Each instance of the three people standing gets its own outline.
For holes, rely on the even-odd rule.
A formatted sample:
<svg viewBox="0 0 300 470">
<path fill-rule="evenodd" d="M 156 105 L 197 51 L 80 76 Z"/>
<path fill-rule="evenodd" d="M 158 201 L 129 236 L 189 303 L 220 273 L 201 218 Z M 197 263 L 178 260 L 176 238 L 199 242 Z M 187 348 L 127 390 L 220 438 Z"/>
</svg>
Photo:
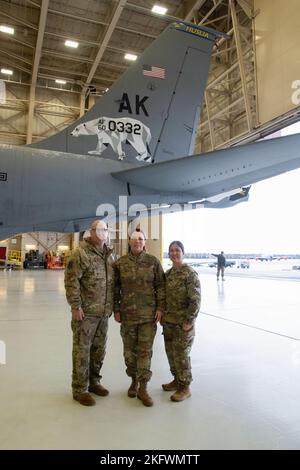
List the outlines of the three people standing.
<svg viewBox="0 0 300 470">
<path fill-rule="evenodd" d="M 170 244 L 169 253 L 173 266 L 165 275 L 159 260 L 145 251 L 145 237 L 143 231 L 136 231 L 131 234 L 129 241 L 129 252 L 114 263 L 112 251 L 107 245 L 108 229 L 105 222 L 97 220 L 91 225 L 90 237 L 83 241 L 67 264 L 65 272 L 65 284 L 67 300 L 71 307 L 73 339 L 73 367 L 72 382 L 73 398 L 83 405 L 92 406 L 96 403 L 90 392 L 100 396 L 107 396 L 110 392 L 101 385 L 101 369 L 105 355 L 109 315 L 114 311 L 115 320 L 121 324 L 121 335 L 123 342 L 123 351 L 127 375 L 132 379 L 127 395 L 132 398 L 138 397 L 147 408 L 153 405 L 153 401 L 148 392 L 147 386 L 152 376 L 151 363 L 154 339 L 157 331 L 157 322 L 162 322 L 165 348 L 173 380 L 169 383 L 162 385 L 163 390 L 176 392 L 170 397 L 172 401 L 179 402 L 191 396 L 190 385 L 192 379 L 190 353 L 195 335 L 195 321 L 200 308 L 201 296 L 200 282 L 197 273 L 190 267 L 183 263 L 184 247 L 180 241 L 175 241 Z"/>
</svg>

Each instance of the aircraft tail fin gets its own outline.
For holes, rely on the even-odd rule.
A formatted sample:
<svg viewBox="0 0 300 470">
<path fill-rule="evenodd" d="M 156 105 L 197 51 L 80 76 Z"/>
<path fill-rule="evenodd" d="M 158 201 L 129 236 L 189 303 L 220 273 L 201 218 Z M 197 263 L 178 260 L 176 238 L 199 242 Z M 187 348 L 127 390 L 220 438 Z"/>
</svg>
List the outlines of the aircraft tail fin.
<svg viewBox="0 0 300 470">
<path fill-rule="evenodd" d="M 216 37 L 225 35 L 204 27 L 181 22 L 171 24 L 143 53 L 114 84 L 106 94 L 97 101 L 94 107 L 72 125 L 52 137 L 31 145 L 33 147 L 82 154 L 89 154 L 122 159 L 126 156 L 128 161 L 137 163 L 137 161 L 156 162 L 173 159 L 191 154 L 193 150 L 196 129 L 200 114 L 203 95 L 207 78 L 212 48 Z"/>
</svg>

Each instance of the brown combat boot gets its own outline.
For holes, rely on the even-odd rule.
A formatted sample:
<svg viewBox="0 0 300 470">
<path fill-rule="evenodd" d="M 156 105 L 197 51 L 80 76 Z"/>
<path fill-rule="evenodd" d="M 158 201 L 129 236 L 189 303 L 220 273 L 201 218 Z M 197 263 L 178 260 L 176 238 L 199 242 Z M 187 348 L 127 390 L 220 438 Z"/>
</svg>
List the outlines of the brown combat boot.
<svg viewBox="0 0 300 470">
<path fill-rule="evenodd" d="M 143 381 L 139 383 L 141 384 L 140 385 L 137 393 L 137 397 L 142 401 L 143 405 L 149 407 L 153 406 L 153 401 L 151 397 L 149 395 L 147 391 L 147 382 Z"/>
<path fill-rule="evenodd" d="M 96 401 L 94 399 L 88 392 L 80 393 L 73 392 L 73 399 L 77 401 L 82 405 L 87 406 L 92 406 L 96 405 Z"/>
<path fill-rule="evenodd" d="M 109 393 L 109 391 L 100 384 L 89 385 L 88 391 L 93 393 L 99 396 L 101 396 L 103 397 L 108 395 Z"/>
<path fill-rule="evenodd" d="M 137 382 L 136 378 L 132 378 L 132 382 L 128 390 L 128 397 L 133 398 L 137 397 L 138 382 Z"/>
<path fill-rule="evenodd" d="M 162 384 L 162 387 L 164 391 L 176 391 L 178 388 L 178 384 L 176 380 L 175 379 L 169 383 L 166 384 Z"/>
<path fill-rule="evenodd" d="M 190 397 L 191 396 L 191 392 L 188 386 L 179 386 L 178 390 L 170 397 L 172 401 L 176 402 L 180 402 Z"/>
</svg>

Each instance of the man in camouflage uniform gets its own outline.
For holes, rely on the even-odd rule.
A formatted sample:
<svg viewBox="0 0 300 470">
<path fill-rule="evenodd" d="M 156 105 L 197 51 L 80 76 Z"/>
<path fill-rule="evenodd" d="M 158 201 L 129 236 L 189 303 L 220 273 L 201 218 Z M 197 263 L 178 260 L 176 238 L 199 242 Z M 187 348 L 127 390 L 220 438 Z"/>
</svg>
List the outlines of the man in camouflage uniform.
<svg viewBox="0 0 300 470">
<path fill-rule="evenodd" d="M 145 406 L 152 406 L 153 402 L 147 391 L 147 384 L 151 377 L 152 373 L 150 369 L 151 363 L 153 344 L 157 328 L 156 322 L 160 320 L 162 312 L 164 308 L 165 296 L 164 273 L 161 265 L 158 259 L 144 251 L 145 239 L 143 232 L 135 230 L 129 239 L 130 250 L 129 254 L 122 257 L 115 263 L 115 287 L 114 304 L 115 320 L 121 323 L 121 334 L 123 341 L 125 362 L 127 375 L 132 378 L 132 382 L 128 390 L 128 396 L 132 398 L 137 396 Z"/>
<path fill-rule="evenodd" d="M 108 319 L 112 312 L 113 292 L 113 261 L 112 250 L 107 247 L 108 229 L 106 223 L 96 220 L 90 227 L 90 237 L 83 241 L 68 262 L 65 271 L 65 284 L 67 301 L 71 307 L 72 317 L 71 325 L 73 333 L 73 367 L 72 382 L 73 398 L 83 405 L 92 406 L 97 404 L 89 392 L 102 396 L 108 395 L 109 391 L 100 384 L 101 377 L 100 372 L 105 355 L 108 325 Z"/>
<path fill-rule="evenodd" d="M 173 263 L 173 267 L 166 272 L 166 310 L 162 317 L 163 330 L 166 354 L 168 358 L 171 373 L 174 377 L 173 381 L 167 384 L 163 384 L 162 387 L 165 391 L 176 391 L 171 397 L 172 401 L 179 402 L 191 396 L 190 388 L 189 387 L 192 380 L 190 353 L 195 334 L 195 320 L 200 309 L 201 297 L 200 281 L 196 272 L 190 267 L 183 263 L 184 250 L 183 243 L 176 241 L 171 243 L 169 250 L 169 254 L 170 258 Z"/>
</svg>

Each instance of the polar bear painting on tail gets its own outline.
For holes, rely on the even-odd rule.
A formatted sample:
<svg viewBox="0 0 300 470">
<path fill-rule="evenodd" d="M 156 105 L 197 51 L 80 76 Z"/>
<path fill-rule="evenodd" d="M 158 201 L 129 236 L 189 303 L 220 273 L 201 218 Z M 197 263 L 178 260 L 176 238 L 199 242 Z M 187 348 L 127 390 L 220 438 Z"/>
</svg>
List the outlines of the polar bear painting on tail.
<svg viewBox="0 0 300 470">
<path fill-rule="evenodd" d="M 151 138 L 151 133 L 149 128 L 140 121 L 130 118 L 117 118 L 101 117 L 96 119 L 79 124 L 71 133 L 72 136 L 77 137 L 84 135 L 97 135 L 98 139 L 97 149 L 87 152 L 90 154 L 97 155 L 101 155 L 104 150 L 110 145 L 115 153 L 118 155 L 118 159 L 121 160 L 126 156 L 122 143 L 128 143 L 136 150 L 137 154 L 136 159 L 140 161 L 150 162 L 151 156 L 149 145 Z"/>
</svg>

